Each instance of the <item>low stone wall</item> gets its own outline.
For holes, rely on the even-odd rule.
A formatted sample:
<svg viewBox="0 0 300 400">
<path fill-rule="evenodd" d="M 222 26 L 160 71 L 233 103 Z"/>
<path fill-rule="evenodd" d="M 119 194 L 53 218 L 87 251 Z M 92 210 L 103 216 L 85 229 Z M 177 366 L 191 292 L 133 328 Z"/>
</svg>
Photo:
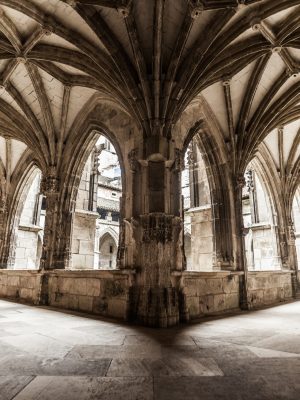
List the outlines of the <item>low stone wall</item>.
<svg viewBox="0 0 300 400">
<path fill-rule="evenodd" d="M 37 305 L 42 304 L 67 309 L 86 312 L 122 319 L 127 319 L 129 304 L 129 288 L 131 284 L 131 274 L 120 271 L 78 271 L 58 270 L 43 272 L 36 270 L 0 270 L 0 298 L 5 298 L 29 303 Z"/>
<path fill-rule="evenodd" d="M 111 270 L 99 270 L 81 271 L 59 270 L 42 272 L 37 270 L 0 270 L 0 298 L 4 298 L 31 303 L 36 305 L 41 304 L 48 305 L 60 308 L 86 312 L 125 320 L 129 318 L 131 296 L 130 291 L 133 275 L 129 271 Z M 175 273 L 174 278 L 183 295 L 184 315 L 187 320 L 204 316 L 236 311 L 240 306 L 240 286 L 243 279 L 243 273 L 226 271 L 206 272 L 185 271 L 183 274 Z M 292 288 L 291 271 L 270 271 L 266 272 L 248 272 L 247 287 L 248 304 L 250 308 L 259 308 L 285 301 L 291 300 L 293 295 Z"/>
<path fill-rule="evenodd" d="M 193 319 L 203 316 L 217 314 L 225 312 L 237 310 L 239 307 L 239 273 L 229 272 L 225 271 L 219 272 L 191 272 L 187 271 L 183 273 L 182 280 L 182 288 L 185 300 L 186 311 L 188 318 Z"/>
<path fill-rule="evenodd" d="M 266 272 L 248 272 L 248 281 L 247 285 L 248 289 L 248 303 L 251 308 L 257 308 L 278 303 L 281 302 L 291 300 L 293 295 L 292 288 L 291 271 L 270 271 Z"/>
<path fill-rule="evenodd" d="M 129 298 L 130 276 L 128 273 L 120 271 L 78 271 L 57 270 L 48 273 L 48 305 L 68 309 L 87 312 L 107 316 L 118 318 L 127 319 L 129 307 Z"/>
<path fill-rule="evenodd" d="M 34 304 L 40 304 L 41 283 L 42 275 L 39 271 L 31 270 L 0 270 L 0 297 L 9 299 L 18 300 Z"/>
</svg>

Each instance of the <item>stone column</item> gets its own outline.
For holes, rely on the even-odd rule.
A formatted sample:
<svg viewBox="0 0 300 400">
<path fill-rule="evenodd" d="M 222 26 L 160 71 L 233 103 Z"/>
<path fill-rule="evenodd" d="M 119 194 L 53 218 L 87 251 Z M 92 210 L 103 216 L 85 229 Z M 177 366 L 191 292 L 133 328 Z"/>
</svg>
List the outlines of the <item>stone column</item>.
<svg viewBox="0 0 300 400">
<path fill-rule="evenodd" d="M 214 239 L 214 250 L 213 269 L 217 271 L 220 270 L 233 270 L 237 268 L 237 265 L 234 265 L 233 248 L 232 226 L 233 224 L 231 213 L 230 195 L 229 190 L 225 185 L 226 180 L 224 177 L 222 180 L 218 181 L 216 186 L 212 189 L 212 206 L 211 210 L 212 216 L 212 223 Z M 216 187 L 221 185 L 223 187 Z"/>
<path fill-rule="evenodd" d="M 102 149 L 99 145 L 99 147 L 95 146 L 92 153 L 91 158 L 91 168 L 90 175 L 89 188 L 89 192 L 88 211 L 96 212 L 97 210 L 97 196 L 98 188 L 99 166 L 99 157 L 102 151 Z"/>
<path fill-rule="evenodd" d="M 52 269 L 64 269 L 68 267 L 71 257 L 71 244 L 72 222 L 75 203 L 64 198 L 61 188 L 60 181 L 57 175 L 54 167 L 51 167 L 47 176 L 43 177 L 41 184 L 41 190 L 46 198 L 46 210 L 44 231 L 43 246 L 40 268 L 45 270 Z"/>
<path fill-rule="evenodd" d="M 242 174 L 236 178 L 235 195 L 235 210 L 236 232 L 236 261 L 237 269 L 244 272 L 244 274 L 240 276 L 240 305 L 241 309 L 249 309 L 248 294 L 248 272 L 246 259 L 245 246 L 245 237 L 248 233 L 248 229 L 244 227 L 243 217 L 242 200 L 242 194 L 243 188 L 246 184 L 244 176 Z"/>
<path fill-rule="evenodd" d="M 289 222 L 288 229 L 288 247 L 289 261 L 290 267 L 291 269 L 296 271 L 297 269 L 298 262 L 297 257 L 297 253 L 295 241 L 296 241 L 295 231 L 294 224 L 291 218 L 290 218 L 288 224 Z"/>
<path fill-rule="evenodd" d="M 9 256 L 10 240 L 6 227 L 8 215 L 7 201 L 6 196 L 6 189 L 7 185 L 6 180 L 4 176 L 0 176 L 0 269 L 4 269 L 8 267 L 7 266 Z"/>
<path fill-rule="evenodd" d="M 296 238 L 293 220 L 289 217 L 288 224 L 288 240 L 287 242 L 288 248 L 289 264 L 290 268 L 293 272 L 291 277 L 292 279 L 292 284 L 293 296 L 297 296 L 296 295 L 298 288 L 298 265 L 296 243 Z"/>
<path fill-rule="evenodd" d="M 7 237 L 6 236 L 6 229 L 5 229 L 7 218 L 7 211 L 6 204 L 2 202 L 1 201 L 0 208 L 0 269 L 4 269 L 7 268 L 8 255 L 9 249 L 9 241 Z"/>
<path fill-rule="evenodd" d="M 181 195 L 180 174 L 182 162 L 180 152 L 172 147 L 172 143 L 165 138 L 154 136 L 147 140 L 143 158 L 138 158 L 140 154 L 136 150 L 134 160 L 131 156 L 131 164 L 134 168 L 134 174 L 132 187 L 135 192 L 133 198 L 133 214 L 131 220 L 126 223 L 130 225 L 134 244 L 134 252 L 132 258 L 136 271 L 136 277 L 135 284 L 132 288 L 131 310 L 132 317 L 147 325 L 165 327 L 178 324 L 180 315 L 180 293 L 178 284 L 173 274 L 183 269 L 183 247 L 182 234 L 183 224 L 181 216 Z"/>
<path fill-rule="evenodd" d="M 44 231 L 43 245 L 42 254 L 40 265 L 41 269 L 55 269 L 60 267 L 54 264 L 54 254 L 57 253 L 56 247 L 58 246 L 56 238 L 57 231 L 58 225 L 58 217 L 60 205 L 59 180 L 56 174 L 56 171 L 54 167 L 51 167 L 48 175 L 42 178 L 41 187 L 41 192 L 45 195 L 46 199 L 46 211 Z"/>
</svg>

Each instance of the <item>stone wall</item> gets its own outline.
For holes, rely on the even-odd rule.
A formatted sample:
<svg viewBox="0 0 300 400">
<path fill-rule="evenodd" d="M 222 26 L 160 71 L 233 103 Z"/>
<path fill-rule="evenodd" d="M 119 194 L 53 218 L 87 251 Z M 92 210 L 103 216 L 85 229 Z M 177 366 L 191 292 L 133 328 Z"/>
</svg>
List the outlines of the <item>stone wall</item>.
<svg viewBox="0 0 300 400">
<path fill-rule="evenodd" d="M 189 271 L 183 273 L 182 283 L 184 296 L 186 304 L 186 308 L 187 314 L 190 319 L 194 319 L 203 316 L 216 314 L 224 312 L 237 310 L 239 307 L 239 273 L 223 272 L 187 272 Z"/>
<path fill-rule="evenodd" d="M 187 271 L 183 273 L 182 283 L 183 291 L 186 304 L 186 310 L 190 319 L 198 318 L 202 316 L 222 313 L 239 309 L 240 305 L 240 281 L 243 277 L 243 273 L 239 272 L 189 272 Z M 292 284 L 290 271 L 273 271 L 271 272 L 249 272 L 247 281 L 248 293 L 248 302 L 249 308 L 259 308 L 278 303 L 292 299 Z"/>
<path fill-rule="evenodd" d="M 42 248 L 42 228 L 35 226 L 23 226 L 19 225 L 17 235 L 17 242 L 15 256 L 15 260 L 14 269 L 38 269 L 39 266 Z"/>
<path fill-rule="evenodd" d="M 72 254 L 71 269 L 93 269 L 94 267 L 95 237 L 96 231 L 96 221 L 99 214 L 91 211 L 77 210 L 75 212 L 73 225 L 72 248 Z"/>
<path fill-rule="evenodd" d="M 130 290 L 133 280 L 133 275 L 126 271 L 115 270 L 109 271 L 77 271 L 57 270 L 45 272 L 22 270 L 0 270 L 0 298 L 4 298 L 27 302 L 33 304 L 44 304 L 59 308 L 85 312 L 126 320 L 129 316 L 130 308 Z M 179 279 L 184 301 L 184 313 L 187 319 L 194 319 L 209 315 L 213 315 L 237 311 L 240 306 L 240 284 L 244 273 L 227 271 L 215 272 L 198 272 L 186 271 L 181 275 L 176 274 L 175 279 Z M 258 308 L 292 299 L 291 272 L 248 272 L 248 303 L 250 308 Z"/>
<path fill-rule="evenodd" d="M 83 170 L 78 190 L 76 201 L 76 209 L 89 211 L 90 187 L 90 178 L 92 170 L 92 159 L 91 154 L 88 158 L 87 162 L 85 163 L 84 170 Z M 96 201 L 93 205 L 93 209 L 96 209 Z M 96 198 L 96 196 L 93 197 Z"/>
<path fill-rule="evenodd" d="M 292 299 L 292 292 L 291 271 L 284 272 L 286 271 L 275 271 L 271 272 L 248 272 L 248 281 L 247 285 L 248 289 L 248 303 L 251 308 L 257 308 L 278 303 Z"/>
<path fill-rule="evenodd" d="M 49 286 L 48 299 L 49 305 L 62 308 L 86 312 L 123 319 L 127 318 L 129 302 L 130 275 L 117 271 L 61 271 L 57 270 L 49 273 L 48 288 Z"/>
<path fill-rule="evenodd" d="M 191 261 L 189 269 L 197 271 L 211 271 L 213 263 L 213 239 L 212 218 L 212 214 L 210 205 L 190 209 L 187 213 L 191 219 Z"/>
<path fill-rule="evenodd" d="M 43 235 L 43 227 L 36 225 L 36 215 L 37 198 L 40 188 L 41 173 L 36 171 L 35 176 L 29 190 L 25 200 L 20 218 L 20 222 L 16 234 L 16 243 L 14 265 L 14 269 L 37 269 L 39 266 L 41 254 L 41 250 Z"/>
<path fill-rule="evenodd" d="M 256 271 L 265 270 L 280 270 L 281 266 L 281 261 L 278 252 L 276 234 L 274 226 L 267 224 L 252 224 L 250 230 L 245 239 L 246 254 L 248 269 L 252 269 Z"/>
<path fill-rule="evenodd" d="M 56 270 L 49 272 L 18 270 L 0 270 L 0 298 L 5 298 L 14 300 L 27 302 L 34 305 L 43 304 L 60 308 L 86 312 L 106 316 L 122 319 L 126 319 L 128 315 L 129 297 L 129 288 L 131 285 L 131 275 L 125 272 L 117 271 L 78 271 Z"/>
<path fill-rule="evenodd" d="M 38 271 L 14 270 L 0 270 L 0 297 L 9 299 L 18 300 L 26 302 L 33 304 L 40 304 L 40 299 L 41 283 L 42 275 Z"/>
</svg>

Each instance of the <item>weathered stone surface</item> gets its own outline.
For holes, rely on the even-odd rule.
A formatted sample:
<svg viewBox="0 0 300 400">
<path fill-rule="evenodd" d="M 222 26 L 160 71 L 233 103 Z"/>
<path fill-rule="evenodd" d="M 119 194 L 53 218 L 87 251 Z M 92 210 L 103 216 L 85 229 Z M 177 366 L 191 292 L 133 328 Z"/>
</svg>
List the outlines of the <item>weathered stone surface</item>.
<svg viewBox="0 0 300 400">
<path fill-rule="evenodd" d="M 256 400 L 299 400 L 299 373 L 300 363 L 299 320 L 294 316 L 298 314 L 299 303 L 295 302 L 268 309 L 232 316 L 224 316 L 164 330 L 157 330 L 100 319 L 90 319 L 42 308 L 34 308 L 1 300 L 0 305 L 0 400 L 49 400 L 53 399 L 66 400 L 83 399 L 132 400 L 180 399 L 184 398 L 210 400 L 219 398 Z M 56 329 L 63 324 L 64 330 Z"/>
</svg>

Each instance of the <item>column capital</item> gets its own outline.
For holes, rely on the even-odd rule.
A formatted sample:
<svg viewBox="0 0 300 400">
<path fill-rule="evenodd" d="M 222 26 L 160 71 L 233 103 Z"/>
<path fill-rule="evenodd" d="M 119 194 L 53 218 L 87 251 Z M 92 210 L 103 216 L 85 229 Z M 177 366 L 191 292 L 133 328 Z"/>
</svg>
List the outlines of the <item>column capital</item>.
<svg viewBox="0 0 300 400">
<path fill-rule="evenodd" d="M 46 175 L 43 176 L 41 183 L 41 192 L 46 195 L 49 194 L 54 194 L 59 192 L 60 181 L 57 175 L 56 167 L 55 166 L 51 166 L 48 170 Z"/>
<path fill-rule="evenodd" d="M 137 157 L 138 153 L 138 149 L 137 148 L 133 148 L 128 154 L 128 156 L 127 156 L 131 171 L 134 172 L 136 172 L 138 167 L 138 161 Z"/>
</svg>

